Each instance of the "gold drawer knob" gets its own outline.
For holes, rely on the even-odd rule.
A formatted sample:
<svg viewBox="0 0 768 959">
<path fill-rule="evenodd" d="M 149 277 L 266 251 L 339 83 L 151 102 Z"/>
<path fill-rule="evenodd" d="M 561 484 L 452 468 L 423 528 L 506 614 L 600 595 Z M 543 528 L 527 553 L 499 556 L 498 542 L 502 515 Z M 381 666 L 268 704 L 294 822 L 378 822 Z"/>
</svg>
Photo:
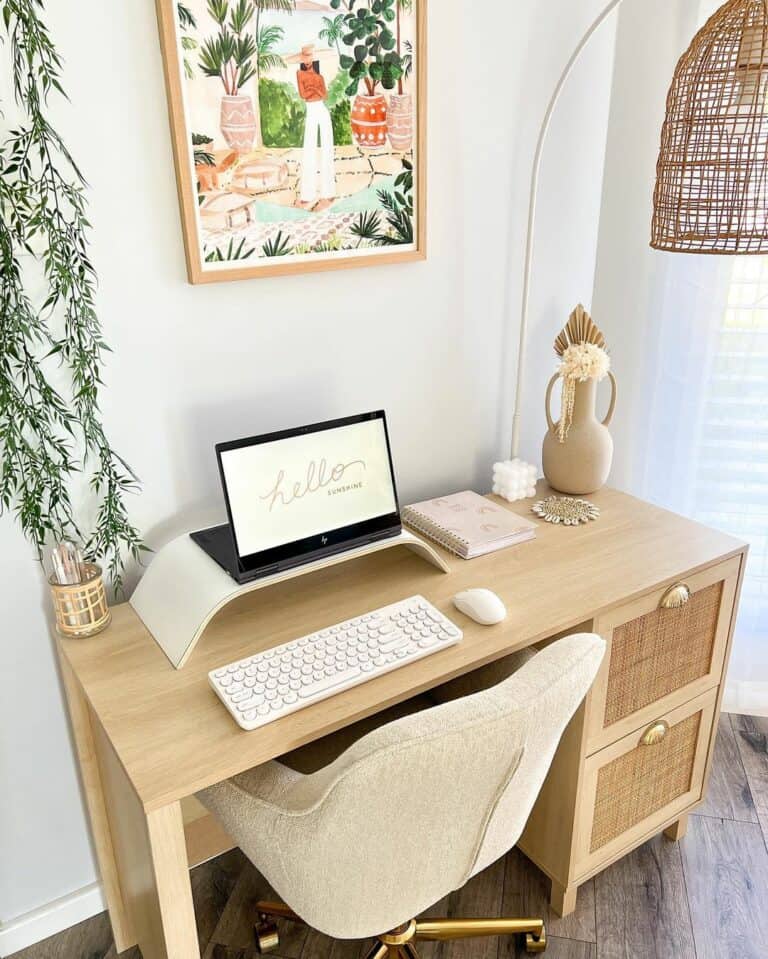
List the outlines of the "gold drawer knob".
<svg viewBox="0 0 768 959">
<path fill-rule="evenodd" d="M 670 727 L 666 721 L 658 721 L 647 728 L 640 740 L 640 745 L 647 746 L 657 745 L 662 742 L 668 732 Z"/>
<path fill-rule="evenodd" d="M 679 583 L 672 586 L 665 592 L 660 602 L 660 607 L 666 609 L 674 609 L 683 607 L 688 603 L 691 597 L 691 592 L 687 585 L 683 583 Z"/>
</svg>

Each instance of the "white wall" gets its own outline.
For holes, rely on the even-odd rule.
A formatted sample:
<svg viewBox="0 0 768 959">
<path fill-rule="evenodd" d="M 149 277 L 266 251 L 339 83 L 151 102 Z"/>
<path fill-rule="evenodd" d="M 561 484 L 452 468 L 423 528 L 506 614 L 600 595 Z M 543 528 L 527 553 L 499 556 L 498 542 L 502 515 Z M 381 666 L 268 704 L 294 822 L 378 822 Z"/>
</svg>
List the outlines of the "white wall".
<svg viewBox="0 0 768 959">
<path fill-rule="evenodd" d="M 176 531 L 209 521 L 221 513 L 212 447 L 216 440 L 382 406 L 388 410 L 402 499 L 470 486 L 487 490 L 491 462 L 507 453 L 528 183 L 536 131 L 557 75 L 602 0 L 570 0 L 493 2 L 474 18 L 475 6 L 456 0 L 435 1 L 430 10 L 429 193 L 429 257 L 426 263 L 192 288 L 186 282 L 153 1 L 78 3 L 50 4 L 47 16 L 65 62 L 65 82 L 74 106 L 56 109 L 63 133 L 90 180 L 95 262 L 100 276 L 99 311 L 113 353 L 102 408 L 111 438 L 144 480 L 145 492 L 131 512 L 150 544 L 158 547 Z M 5 923 L 91 883 L 95 876 L 46 616 L 49 600 L 31 554 L 10 518 L 0 518 L 0 582 L 14 584 L 0 595 L 3 667 L 0 725 L 0 919 Z M 544 200 L 531 354 L 551 358 L 551 341 L 575 302 L 591 288 L 594 261 L 587 249 L 595 228 L 595 189 L 602 163 L 608 63 L 598 58 L 580 74 L 567 106 L 579 112 L 553 128 L 554 160 L 547 163 L 545 182 L 554 192 Z M 543 425 L 541 382 L 532 381 L 530 448 L 523 451 L 538 461 Z"/>
</svg>

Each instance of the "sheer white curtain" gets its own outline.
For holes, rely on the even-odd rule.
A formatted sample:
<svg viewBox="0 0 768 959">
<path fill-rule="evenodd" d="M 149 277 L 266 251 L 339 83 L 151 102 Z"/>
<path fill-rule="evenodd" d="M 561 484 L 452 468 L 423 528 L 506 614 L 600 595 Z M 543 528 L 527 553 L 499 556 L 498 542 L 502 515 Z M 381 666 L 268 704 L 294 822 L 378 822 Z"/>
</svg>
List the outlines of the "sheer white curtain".
<svg viewBox="0 0 768 959">
<path fill-rule="evenodd" d="M 633 487 L 646 498 L 750 542 L 750 555 L 743 589 L 728 683 L 727 709 L 768 713 L 768 257 L 727 258 L 678 256 L 666 258 L 654 291 L 655 305 L 649 339 L 649 357 L 644 378 L 650 402 L 644 430 L 638 438 L 645 451 Z"/>
<path fill-rule="evenodd" d="M 613 430 L 617 450 L 611 484 L 748 541 L 751 549 L 726 692 L 725 709 L 768 715 L 768 258 L 676 255 L 654 252 L 648 246 L 656 159 L 667 91 L 677 59 L 705 17 L 719 4 L 712 0 L 626 0 L 620 9 L 593 308 L 594 319 L 606 334 L 619 384 L 619 404 Z"/>
</svg>

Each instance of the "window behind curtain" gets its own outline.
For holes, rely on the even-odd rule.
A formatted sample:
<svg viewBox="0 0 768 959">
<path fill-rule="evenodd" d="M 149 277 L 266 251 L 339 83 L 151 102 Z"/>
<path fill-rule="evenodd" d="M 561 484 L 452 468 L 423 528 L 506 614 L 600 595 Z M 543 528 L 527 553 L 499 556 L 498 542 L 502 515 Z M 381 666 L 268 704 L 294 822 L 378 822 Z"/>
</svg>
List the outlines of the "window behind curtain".
<svg viewBox="0 0 768 959">
<path fill-rule="evenodd" d="M 768 257 L 737 257 L 733 259 L 726 308 L 715 335 L 698 432 L 691 511 L 695 519 L 728 532 L 750 543 L 750 557 L 743 587 L 733 670 L 743 679 L 758 665 L 756 672 L 764 674 L 768 661 Z"/>
</svg>

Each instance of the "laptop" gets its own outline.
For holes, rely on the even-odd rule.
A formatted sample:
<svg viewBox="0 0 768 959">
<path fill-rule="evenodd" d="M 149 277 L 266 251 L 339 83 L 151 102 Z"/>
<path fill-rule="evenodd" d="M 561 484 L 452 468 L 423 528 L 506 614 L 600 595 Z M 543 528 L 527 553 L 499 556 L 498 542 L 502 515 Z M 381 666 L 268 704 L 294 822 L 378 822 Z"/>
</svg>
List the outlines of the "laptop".
<svg viewBox="0 0 768 959">
<path fill-rule="evenodd" d="M 402 527 L 385 413 L 379 411 L 215 445 L 229 523 L 190 534 L 192 539 L 237 582 L 242 584 L 401 533 Z"/>
</svg>

